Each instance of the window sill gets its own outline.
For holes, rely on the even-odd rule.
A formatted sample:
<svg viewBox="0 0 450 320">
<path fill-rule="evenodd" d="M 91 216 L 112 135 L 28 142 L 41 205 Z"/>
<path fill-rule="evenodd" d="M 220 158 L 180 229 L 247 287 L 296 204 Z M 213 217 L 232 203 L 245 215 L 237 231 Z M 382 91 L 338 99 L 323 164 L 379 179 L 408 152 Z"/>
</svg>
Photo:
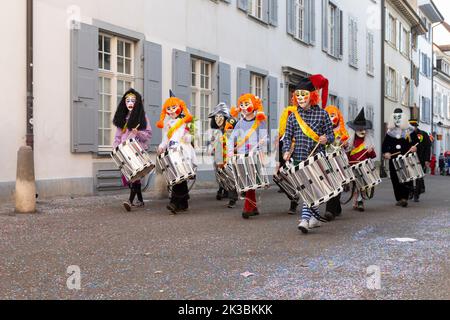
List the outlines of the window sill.
<svg viewBox="0 0 450 320">
<path fill-rule="evenodd" d="M 322 51 L 325 53 L 326 53 L 327 56 L 337 61 L 343 60 L 342 59 L 342 57 L 338 56 L 336 56 L 332 54 L 327 51 Z"/>
<path fill-rule="evenodd" d="M 390 47 L 396 51 L 398 51 L 398 49 L 395 44 L 394 44 L 388 40 L 386 40 L 386 42 Z"/>
<path fill-rule="evenodd" d="M 375 76 L 374 72 L 368 71 L 367 70 L 366 75 L 372 78 L 376 77 Z"/>
<path fill-rule="evenodd" d="M 359 67 L 356 65 L 349 64 L 349 67 L 355 69 L 355 70 L 359 70 Z"/>
<path fill-rule="evenodd" d="M 397 103 L 398 103 L 398 100 L 395 98 L 390 97 L 386 96 L 385 97 L 386 99 L 392 102 Z"/>
<path fill-rule="evenodd" d="M 302 44 L 302 45 L 310 47 L 311 46 L 313 46 L 313 44 L 311 43 L 306 42 L 306 41 L 292 35 L 290 35 L 293 40 L 297 42 Z"/>
<path fill-rule="evenodd" d="M 269 27 L 269 23 L 251 14 L 247 14 L 248 17 L 253 20 L 257 22 L 263 26 Z"/>
</svg>

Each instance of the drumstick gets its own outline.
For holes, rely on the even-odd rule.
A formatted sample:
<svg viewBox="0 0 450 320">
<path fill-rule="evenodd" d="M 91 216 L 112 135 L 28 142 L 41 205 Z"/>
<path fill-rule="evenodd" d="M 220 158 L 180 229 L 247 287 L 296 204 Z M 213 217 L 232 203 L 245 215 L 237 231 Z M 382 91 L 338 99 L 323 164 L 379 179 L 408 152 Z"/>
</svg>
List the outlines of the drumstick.
<svg viewBox="0 0 450 320">
<path fill-rule="evenodd" d="M 317 144 L 311 153 L 308 158 L 311 158 L 314 154 L 319 146 L 320 146 L 320 142 L 318 143 Z"/>
<path fill-rule="evenodd" d="M 140 126 L 140 124 L 138 124 L 138 126 L 133 130 L 138 130 Z"/>
<path fill-rule="evenodd" d="M 357 159 L 358 161 L 363 157 L 370 151 L 368 150 L 367 150 Z"/>
<path fill-rule="evenodd" d="M 405 158 L 410 152 L 411 154 L 411 148 L 405 155 Z M 420 144 L 418 142 L 417 144 L 412 147 L 416 147 Z"/>
</svg>

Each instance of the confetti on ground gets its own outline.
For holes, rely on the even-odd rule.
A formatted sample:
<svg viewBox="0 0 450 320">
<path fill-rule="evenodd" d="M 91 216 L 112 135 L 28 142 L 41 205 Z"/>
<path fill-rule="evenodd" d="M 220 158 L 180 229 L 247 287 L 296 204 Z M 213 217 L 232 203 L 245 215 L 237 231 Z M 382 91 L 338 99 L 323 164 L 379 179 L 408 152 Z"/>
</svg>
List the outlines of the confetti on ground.
<svg viewBox="0 0 450 320">
<path fill-rule="evenodd" d="M 409 238 L 394 238 L 387 240 L 390 241 L 394 241 L 406 243 L 409 242 L 415 242 L 419 241 L 417 239 Z"/>
<path fill-rule="evenodd" d="M 247 272 L 241 274 L 241 276 L 242 276 L 246 278 L 252 277 L 256 275 L 252 273 L 247 271 Z"/>
</svg>

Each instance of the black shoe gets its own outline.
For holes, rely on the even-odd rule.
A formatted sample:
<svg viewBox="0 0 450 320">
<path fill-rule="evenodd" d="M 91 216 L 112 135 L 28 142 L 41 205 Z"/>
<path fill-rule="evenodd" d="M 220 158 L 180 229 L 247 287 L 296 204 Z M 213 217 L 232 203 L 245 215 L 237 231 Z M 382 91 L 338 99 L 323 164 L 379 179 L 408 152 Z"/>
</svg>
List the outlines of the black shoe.
<svg viewBox="0 0 450 320">
<path fill-rule="evenodd" d="M 225 191 L 222 196 L 223 199 L 228 199 L 229 197 L 229 192 L 227 191 Z"/>
<path fill-rule="evenodd" d="M 174 215 L 177 214 L 178 210 L 179 210 L 177 206 L 178 205 L 173 204 L 175 203 L 170 203 L 166 208 L 174 214 Z"/>
<path fill-rule="evenodd" d="M 127 212 L 131 212 L 132 207 L 133 205 L 128 201 L 127 201 L 123 203 L 123 205 L 125 209 Z"/>
<path fill-rule="evenodd" d="M 136 204 L 132 204 L 132 207 L 135 208 L 141 208 L 145 207 L 145 203 L 140 201 L 139 200 Z"/>
<path fill-rule="evenodd" d="M 333 214 L 329 212 L 327 212 L 324 214 L 324 218 L 329 222 L 330 222 L 336 219 L 334 218 L 337 217 Z"/>
<path fill-rule="evenodd" d="M 401 207 L 405 208 L 408 207 L 408 201 L 406 200 L 401 200 Z"/>
<path fill-rule="evenodd" d="M 230 200 L 228 206 L 228 208 L 232 209 L 235 208 L 236 204 L 236 200 Z"/>
<path fill-rule="evenodd" d="M 363 212 L 365 211 L 364 204 L 362 201 L 359 201 L 358 204 L 358 211 Z"/>
<path fill-rule="evenodd" d="M 217 193 L 216 198 L 219 202 L 220 201 L 224 198 L 223 197 L 221 193 Z"/>
<path fill-rule="evenodd" d="M 296 215 L 298 206 L 298 204 L 294 202 L 291 202 L 291 204 L 290 208 L 288 212 L 289 215 Z"/>
<path fill-rule="evenodd" d="M 255 212 L 244 212 L 242 213 L 242 217 L 245 219 L 249 219 L 251 217 L 260 215 L 259 214 L 259 212 L 257 211 L 253 211 Z"/>
</svg>

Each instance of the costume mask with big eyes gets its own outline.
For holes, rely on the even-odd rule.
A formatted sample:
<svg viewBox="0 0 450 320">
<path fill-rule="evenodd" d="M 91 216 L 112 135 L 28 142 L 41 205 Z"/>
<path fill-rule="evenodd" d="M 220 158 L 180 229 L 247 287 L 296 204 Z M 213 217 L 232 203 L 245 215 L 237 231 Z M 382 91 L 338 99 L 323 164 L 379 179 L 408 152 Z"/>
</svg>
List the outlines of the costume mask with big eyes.
<svg viewBox="0 0 450 320">
<path fill-rule="evenodd" d="M 297 102 L 298 106 L 299 106 L 304 109 L 308 107 L 309 107 L 311 99 L 311 92 L 306 90 L 297 90 L 295 91 L 295 95 Z"/>
<path fill-rule="evenodd" d="M 133 110 L 136 103 L 136 96 L 134 95 L 128 95 L 126 98 L 126 105 L 129 111 L 131 111 Z"/>
<path fill-rule="evenodd" d="M 166 108 L 166 114 L 173 119 L 176 119 L 181 113 L 181 109 L 180 107 L 175 105 L 176 106 L 170 106 Z"/>
<path fill-rule="evenodd" d="M 400 128 L 402 123 L 403 115 L 403 113 L 394 113 L 393 116 L 394 123 L 395 127 Z"/>
<path fill-rule="evenodd" d="M 365 138 L 366 135 L 366 131 L 364 130 L 358 130 L 360 131 L 356 131 L 356 135 L 360 138 Z"/>
<path fill-rule="evenodd" d="M 220 128 L 222 128 L 224 126 L 225 122 L 225 117 L 221 114 L 217 114 L 214 119 L 215 119 L 216 125 Z"/>
<path fill-rule="evenodd" d="M 339 118 L 337 114 L 335 113 L 331 113 L 329 116 L 334 128 L 337 128 L 339 125 Z"/>
<path fill-rule="evenodd" d="M 240 108 L 244 116 L 245 117 L 249 116 L 249 115 L 254 113 L 255 109 L 251 100 L 250 99 L 246 101 L 245 101 L 240 104 Z"/>
</svg>

